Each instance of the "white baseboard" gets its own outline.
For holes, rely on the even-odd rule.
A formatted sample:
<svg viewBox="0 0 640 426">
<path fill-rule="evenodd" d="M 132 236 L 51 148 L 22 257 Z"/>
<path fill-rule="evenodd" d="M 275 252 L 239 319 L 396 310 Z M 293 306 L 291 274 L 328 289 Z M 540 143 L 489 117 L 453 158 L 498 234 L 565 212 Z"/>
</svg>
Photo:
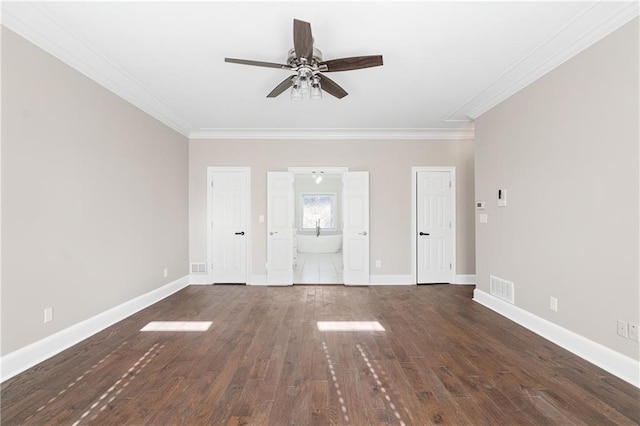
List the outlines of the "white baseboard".
<svg viewBox="0 0 640 426">
<path fill-rule="evenodd" d="M 208 275 L 204 274 L 190 274 L 188 277 L 188 281 L 190 285 L 208 285 L 212 284 L 212 281 Z"/>
<path fill-rule="evenodd" d="M 370 275 L 370 281 L 368 285 L 416 285 L 409 273 L 408 275 Z M 252 275 L 246 285 L 263 286 L 277 286 L 277 284 L 267 284 L 267 275 Z M 211 279 L 206 275 L 201 275 L 193 274 L 189 276 L 189 284 L 194 285 L 207 285 L 211 284 Z M 454 275 L 454 284 L 475 284 L 476 280 L 476 275 Z"/>
<path fill-rule="evenodd" d="M 476 275 L 474 274 L 470 274 L 466 275 L 455 275 L 453 284 L 465 285 L 469 285 L 476 284 Z"/>
<path fill-rule="evenodd" d="M 411 275 L 370 275 L 369 285 L 417 285 L 413 280 Z"/>
<path fill-rule="evenodd" d="M 177 280 L 130 300 L 92 317 L 8 354 L 0 358 L 0 383 L 49 358 L 112 325 L 186 287 L 189 283 L 189 276 L 185 276 Z"/>
<path fill-rule="evenodd" d="M 213 280 L 209 276 L 205 275 L 193 274 L 189 276 L 189 285 L 211 285 Z M 267 275 L 252 275 L 249 279 L 246 285 L 259 286 L 280 286 L 277 284 L 267 284 Z"/>
<path fill-rule="evenodd" d="M 517 323 L 539 335 L 603 369 L 636 387 L 640 387 L 640 362 L 555 324 L 509 303 L 503 301 L 487 293 L 475 288 L 473 300 Z"/>
</svg>

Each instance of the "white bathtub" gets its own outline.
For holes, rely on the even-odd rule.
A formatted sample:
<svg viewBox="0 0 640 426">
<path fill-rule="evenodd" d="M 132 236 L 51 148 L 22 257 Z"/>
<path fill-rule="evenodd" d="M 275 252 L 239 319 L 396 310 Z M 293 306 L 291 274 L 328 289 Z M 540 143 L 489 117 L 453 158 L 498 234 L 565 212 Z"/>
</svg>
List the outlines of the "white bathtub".
<svg viewBox="0 0 640 426">
<path fill-rule="evenodd" d="M 316 236 L 315 231 L 311 233 L 298 233 L 296 237 L 297 239 L 297 251 L 301 253 L 335 253 L 340 251 L 342 243 L 342 234 L 340 233 L 325 231 L 321 231 L 320 236 Z"/>
</svg>

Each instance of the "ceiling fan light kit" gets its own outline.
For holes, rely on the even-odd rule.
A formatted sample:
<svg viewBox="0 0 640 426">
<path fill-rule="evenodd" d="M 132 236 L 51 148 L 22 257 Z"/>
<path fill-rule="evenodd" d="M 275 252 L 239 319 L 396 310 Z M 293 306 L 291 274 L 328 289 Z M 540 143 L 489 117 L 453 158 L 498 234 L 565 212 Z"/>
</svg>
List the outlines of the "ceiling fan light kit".
<svg viewBox="0 0 640 426">
<path fill-rule="evenodd" d="M 318 77 L 314 76 L 311 83 L 310 92 L 310 99 L 313 100 L 321 100 L 322 98 L 322 94 L 320 81 Z"/>
<path fill-rule="evenodd" d="M 321 73 L 353 70 L 384 65 L 382 55 L 376 55 L 335 59 L 323 62 L 322 52 L 313 46 L 313 40 L 310 23 L 294 19 L 293 34 L 294 48 L 288 51 L 287 64 L 282 64 L 241 59 L 225 58 L 225 62 L 273 68 L 285 69 L 294 72 L 294 76 L 289 76 L 270 92 L 266 97 L 273 98 L 278 96 L 291 87 L 291 100 L 302 100 L 307 94 L 311 100 L 322 100 L 322 90 L 337 98 L 341 99 L 349 94 L 343 88 Z"/>
</svg>

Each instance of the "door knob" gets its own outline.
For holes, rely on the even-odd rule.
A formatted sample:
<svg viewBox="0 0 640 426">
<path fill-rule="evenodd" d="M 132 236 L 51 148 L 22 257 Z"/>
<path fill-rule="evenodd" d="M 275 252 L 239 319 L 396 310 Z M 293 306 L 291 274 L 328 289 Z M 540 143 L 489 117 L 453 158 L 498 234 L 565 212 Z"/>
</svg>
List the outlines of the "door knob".
<svg viewBox="0 0 640 426">
<path fill-rule="evenodd" d="M 365 231 L 362 232 L 358 234 L 361 235 L 366 236 L 367 234 L 367 232 Z"/>
<path fill-rule="evenodd" d="M 418 234 L 421 236 L 428 236 L 431 234 L 427 233 L 421 232 Z"/>
<path fill-rule="evenodd" d="M 245 235 L 245 232 L 243 231 L 241 232 L 236 232 L 235 235 Z"/>
<path fill-rule="evenodd" d="M 279 232 L 275 231 L 273 231 L 268 234 L 272 235 L 276 234 Z"/>
</svg>

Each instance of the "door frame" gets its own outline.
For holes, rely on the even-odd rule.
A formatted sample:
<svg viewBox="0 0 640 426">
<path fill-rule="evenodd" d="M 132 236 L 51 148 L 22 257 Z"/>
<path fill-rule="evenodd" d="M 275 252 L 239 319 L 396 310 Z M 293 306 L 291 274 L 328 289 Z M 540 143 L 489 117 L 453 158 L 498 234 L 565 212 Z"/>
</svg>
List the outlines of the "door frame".
<svg viewBox="0 0 640 426">
<path fill-rule="evenodd" d="M 457 221 L 456 208 L 456 197 L 457 193 L 456 186 L 456 166 L 440 166 L 436 167 L 426 166 L 417 166 L 411 168 L 411 234 L 410 238 L 411 256 L 411 265 L 412 283 L 417 284 L 417 231 L 416 227 L 417 213 L 417 176 L 418 172 L 450 172 L 452 194 L 451 198 L 452 218 L 452 243 L 451 247 L 452 271 L 452 275 L 451 279 L 453 284 L 457 275 L 456 234 Z"/>
<path fill-rule="evenodd" d="M 246 204 L 247 208 L 246 241 L 246 284 L 248 284 L 252 276 L 252 255 L 251 208 L 252 191 L 251 176 L 251 167 L 237 167 L 215 166 L 209 166 L 207 169 L 207 219 L 206 223 L 207 231 L 207 271 L 206 278 L 209 283 L 214 284 L 214 273 L 212 269 L 212 265 L 213 261 L 212 256 L 213 254 L 211 249 L 213 241 L 212 222 L 212 211 L 213 207 L 212 198 L 213 193 L 212 189 L 213 179 L 213 173 L 218 172 L 245 172 L 247 179 Z"/>
</svg>

